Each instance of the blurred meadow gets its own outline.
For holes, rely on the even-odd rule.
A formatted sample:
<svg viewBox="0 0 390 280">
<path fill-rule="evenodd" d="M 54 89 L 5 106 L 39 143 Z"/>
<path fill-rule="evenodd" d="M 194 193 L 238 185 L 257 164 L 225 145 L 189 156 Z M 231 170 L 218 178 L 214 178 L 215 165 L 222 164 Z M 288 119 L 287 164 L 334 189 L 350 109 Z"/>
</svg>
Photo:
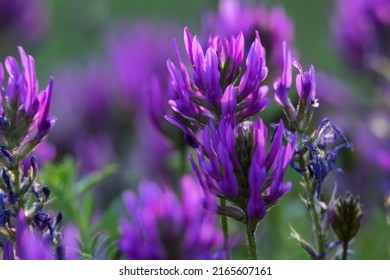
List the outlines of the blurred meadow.
<svg viewBox="0 0 390 280">
<path fill-rule="evenodd" d="M 82 259 L 116 259 L 122 257 L 115 245 L 120 236 L 119 224 L 124 212 L 123 193 L 129 190 L 137 192 L 139 182 L 152 181 L 174 186 L 178 194 L 181 174 L 193 173 L 187 158 L 191 150 L 182 140 L 183 133 L 162 118 L 157 122 L 174 137 L 166 139 L 147 117 L 149 102 L 153 103 L 155 96 L 147 97 L 148 92 L 153 89 L 153 75 L 158 72 L 164 88 L 168 81 L 167 59 L 176 60 L 172 40 L 176 38 L 179 50 L 184 54 L 183 29 L 187 25 L 193 34 L 207 40 L 206 14 L 217 13 L 219 0 L 188 1 L 172 0 L 168 1 L 150 0 L 145 1 L 95 0 L 42 1 L 46 17 L 40 36 L 32 40 L 22 33 L 0 31 L 0 55 L 2 63 L 7 55 L 17 56 L 17 45 L 21 46 L 35 58 L 38 79 L 43 88 L 51 75 L 55 79 L 50 114 L 58 119 L 43 148 L 38 147 L 36 151 L 40 168 L 39 178 L 44 185 L 50 186 L 54 199 L 50 207 L 51 211 L 62 211 L 65 225 L 72 224 L 79 228 Z M 364 110 L 376 96 L 375 80 L 349 66 L 339 52 L 333 33 L 336 3 L 328 0 L 309 1 L 268 0 L 263 2 L 267 7 L 282 6 L 294 25 L 292 45 L 293 57 L 297 57 L 305 70 L 314 64 L 317 76 L 317 96 L 320 104 L 310 128 L 314 129 L 323 117 L 328 117 L 343 130 L 355 148 L 341 152 L 336 164 L 344 171 L 332 173 L 324 182 L 324 197 L 330 199 L 335 184 L 339 196 L 347 190 L 354 195 L 359 195 L 364 213 L 360 230 L 350 245 L 352 259 L 390 259 L 390 208 L 389 194 L 390 190 L 390 169 L 365 158 L 366 152 L 358 149 L 376 143 L 359 137 L 370 133 L 369 122 L 361 123 L 355 116 L 364 119 L 380 111 L 374 108 L 371 115 Z M 314 239 L 307 207 L 302 201 L 304 194 L 298 173 L 289 167 L 283 180 L 293 182 L 292 188 L 258 225 L 257 240 L 259 259 L 310 259 L 296 240 L 290 236 L 292 227 L 303 237 L 311 243 Z M 270 87 L 268 94 L 271 100 L 269 107 L 259 115 L 266 123 L 277 123 L 284 115 L 273 99 L 273 78 L 280 73 L 272 73 L 265 83 Z M 229 230 L 238 244 L 232 252 L 232 259 L 248 259 L 245 236 L 241 234 L 242 224 L 229 220 Z M 380 133 L 390 128 L 388 123 L 375 126 Z M 256 5 L 261 2 L 253 0 L 240 2 Z M 382 110 L 389 117 L 388 107 Z M 389 150 L 389 141 L 383 148 Z"/>
</svg>

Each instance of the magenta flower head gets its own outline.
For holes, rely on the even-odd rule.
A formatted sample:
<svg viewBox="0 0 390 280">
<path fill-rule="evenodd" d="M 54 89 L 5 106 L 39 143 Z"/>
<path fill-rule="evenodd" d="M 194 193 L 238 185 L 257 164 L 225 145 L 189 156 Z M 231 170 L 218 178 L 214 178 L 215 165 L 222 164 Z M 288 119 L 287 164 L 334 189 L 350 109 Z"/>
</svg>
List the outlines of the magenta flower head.
<svg viewBox="0 0 390 280">
<path fill-rule="evenodd" d="M 167 63 L 171 77 L 173 87 L 177 95 L 176 99 L 171 99 L 169 102 L 173 110 L 189 121 L 196 128 L 202 128 L 209 123 L 210 118 L 217 123 L 220 119 L 235 120 L 239 122 L 245 121 L 265 108 L 269 100 L 265 98 L 268 88 L 261 85 L 269 72 L 266 66 L 265 53 L 258 34 L 253 42 L 247 55 L 244 67 L 244 37 L 242 33 L 235 37 L 226 38 L 218 37 L 210 37 L 207 49 L 203 49 L 196 36 L 192 36 L 186 27 L 184 33 L 184 40 L 187 54 L 193 69 L 188 71 L 177 50 L 176 50 L 179 63 L 178 67 L 169 59 Z"/>
<path fill-rule="evenodd" d="M 199 187 L 193 178 L 188 175 L 182 178 L 181 187 L 182 197 L 180 202 L 171 189 L 149 182 L 141 183 L 138 197 L 133 193 L 129 192 L 125 194 L 124 199 L 128 212 L 128 218 L 123 218 L 120 225 L 121 235 L 119 242 L 119 248 L 125 257 L 132 259 L 207 259 L 212 258 L 213 254 L 222 247 L 222 234 L 217 228 L 215 224 L 215 215 L 203 207 L 203 201 Z"/>
<path fill-rule="evenodd" d="M 231 202 L 232 206 L 218 206 L 219 213 L 250 225 L 250 228 L 254 231 L 258 222 L 265 216 L 267 209 L 276 204 L 291 188 L 291 182 L 283 183 L 284 173 L 293 155 L 296 139 L 295 135 L 288 143 L 283 144 L 285 131 L 283 122 L 280 121 L 273 137 L 271 146 L 267 153 L 267 139 L 268 131 L 260 118 L 255 122 L 247 122 L 241 123 L 234 128 L 229 123 L 221 122 L 216 130 L 212 122 L 203 131 L 203 145 L 197 149 L 198 165 L 190 155 L 190 162 L 207 198 L 218 196 Z"/>
<path fill-rule="evenodd" d="M 390 43 L 389 39 L 390 23 L 390 2 L 386 0 L 338 0 L 335 15 L 332 19 L 334 34 L 338 42 L 339 49 L 348 63 L 352 65 L 355 69 L 359 69 L 363 71 L 380 71 L 380 64 L 383 59 L 390 60 Z"/>
<path fill-rule="evenodd" d="M 281 76 L 276 78 L 274 85 L 275 92 L 274 96 L 276 101 L 282 108 L 289 122 L 290 129 L 294 131 L 304 131 L 307 127 L 312 117 L 315 108 L 318 107 L 318 102 L 316 98 L 316 83 L 314 66 L 310 66 L 310 70 L 308 72 L 304 72 L 302 66 L 297 61 L 293 61 L 290 50 L 286 43 L 284 41 L 283 46 L 282 71 Z M 299 99 L 297 106 L 294 107 L 289 97 L 289 93 L 292 83 L 292 66 L 296 67 L 300 72 L 296 76 L 296 82 L 295 84 Z"/>
<path fill-rule="evenodd" d="M 281 48 L 283 41 L 287 41 L 288 43 L 292 43 L 294 35 L 294 28 L 291 20 L 282 7 L 278 6 L 268 8 L 263 5 L 250 6 L 245 4 L 238 0 L 220 0 L 218 15 L 212 14 L 206 15 L 206 25 L 205 29 L 210 32 L 224 36 L 229 36 L 230 34 L 237 35 L 242 32 L 248 44 L 253 40 L 253 36 L 257 30 L 267 51 L 267 58 L 270 62 L 272 66 L 276 66 L 280 65 L 280 58 Z"/>
<path fill-rule="evenodd" d="M 7 147 L 8 150 L 12 150 L 17 149 L 17 152 L 24 157 L 46 137 L 57 119 L 49 115 L 51 97 L 53 86 L 53 78 L 50 78 L 49 84 L 45 90 L 39 92 L 35 69 L 35 63 L 33 57 L 27 55 L 23 49 L 19 46 L 19 52 L 22 64 L 22 69 L 20 69 L 16 60 L 14 57 L 7 57 L 5 61 L 5 66 L 8 73 L 8 83 L 6 88 L 3 88 L 4 72 L 0 63 L 0 86 L 2 103 L 0 110 L 0 120 L 1 124 L 0 129 L 1 140 L 1 145 Z"/>
</svg>

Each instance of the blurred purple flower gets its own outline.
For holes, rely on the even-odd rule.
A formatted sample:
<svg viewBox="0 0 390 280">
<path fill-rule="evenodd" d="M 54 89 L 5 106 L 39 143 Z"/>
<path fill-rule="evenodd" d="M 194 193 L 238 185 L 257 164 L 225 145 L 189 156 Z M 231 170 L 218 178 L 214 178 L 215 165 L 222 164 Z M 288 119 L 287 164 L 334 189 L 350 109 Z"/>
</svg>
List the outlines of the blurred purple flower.
<svg viewBox="0 0 390 280">
<path fill-rule="evenodd" d="M 339 48 L 343 55 L 351 65 L 360 70 L 378 70 L 378 63 L 382 63 L 384 59 L 390 60 L 390 1 L 386 0 L 338 0 L 335 14 L 332 20 L 333 24 L 334 35 L 338 41 Z"/>
<path fill-rule="evenodd" d="M 155 87 L 150 88 L 150 79 L 154 74 L 165 88 L 164 79 L 160 77 L 161 73 L 167 76 L 164 62 L 171 48 L 170 44 L 173 30 L 167 26 L 156 28 L 150 23 L 134 23 L 131 28 L 118 29 L 110 34 L 108 38 L 108 53 L 106 59 L 96 59 L 91 62 L 86 69 L 69 68 L 64 70 L 58 82 L 60 91 L 54 100 L 54 109 L 62 120 L 51 139 L 57 146 L 60 154 L 71 152 L 78 158 L 81 164 L 82 173 L 88 173 L 102 168 L 109 162 L 118 161 L 120 165 L 124 166 L 130 163 L 130 170 L 142 169 L 145 173 L 152 174 L 158 169 L 157 165 L 163 161 L 148 160 L 145 156 L 139 156 L 139 152 L 134 150 L 141 150 L 148 155 L 157 152 L 163 157 L 171 152 L 168 142 L 152 128 L 153 124 L 157 127 L 163 123 L 162 118 L 168 111 L 168 98 L 163 91 L 154 91 Z M 149 135 L 157 141 L 145 141 Z M 136 143 L 137 147 L 130 148 L 129 143 Z M 139 177 L 135 171 L 131 176 Z M 159 48 L 154 48 L 158 41 Z M 165 53 L 164 44 L 168 45 Z M 75 138 L 75 132 L 80 136 Z M 152 123 L 145 119 L 152 119 Z"/>
<path fill-rule="evenodd" d="M 55 258 L 51 250 L 50 245 L 46 243 L 35 233 L 30 231 L 27 222 L 25 215 L 22 211 L 20 211 L 17 218 L 16 227 L 16 247 L 15 258 L 22 260 L 51 260 Z"/>
<path fill-rule="evenodd" d="M 275 70 L 275 67 L 279 67 L 280 63 L 280 54 L 282 51 L 282 43 L 285 41 L 292 43 L 294 35 L 294 29 L 292 21 L 281 6 L 275 6 L 269 9 L 262 4 L 254 6 L 245 5 L 240 0 L 221 0 L 219 6 L 218 14 L 208 14 L 205 19 L 206 25 L 205 29 L 207 33 L 211 32 L 215 35 L 220 35 L 225 38 L 232 35 L 237 36 L 241 31 L 246 39 L 247 46 L 253 41 L 255 32 L 258 31 L 261 38 L 262 43 L 267 51 L 267 57 L 272 66 L 271 71 Z"/>
<path fill-rule="evenodd" d="M 109 72 L 102 62 L 93 62 L 88 65 L 86 69 L 79 69 L 74 66 L 61 69 L 58 75 L 60 77 L 58 81 L 58 93 L 53 100 L 53 109 L 62 121 L 58 123 L 58 128 L 52 134 L 50 140 L 55 146 L 60 156 L 67 153 L 71 153 L 75 155 L 79 161 L 80 165 L 81 173 L 84 174 L 99 170 L 114 160 L 115 152 L 115 146 L 120 144 L 114 141 L 119 134 L 122 128 L 117 119 L 125 111 L 120 108 L 115 108 L 118 99 L 113 89 Z"/>
<path fill-rule="evenodd" d="M 45 5 L 45 1 L 39 0 L 23 1 L 25 0 L 0 0 L 0 28 L 1 40 L 7 45 L 11 45 L 10 41 L 14 43 L 17 41 L 23 40 L 24 43 L 37 43 L 43 37 L 49 26 L 49 12 Z"/>
<path fill-rule="evenodd" d="M 244 122 L 233 128 L 229 123 L 221 122 L 216 130 L 212 122 L 203 130 L 203 145 L 197 149 L 198 164 L 197 165 L 190 154 L 190 162 L 207 198 L 215 195 L 229 201 L 239 208 L 224 209 L 220 206 L 219 212 L 226 214 L 234 219 L 245 222 L 248 220 L 253 227 L 265 216 L 267 209 L 276 204 L 291 188 L 291 183 L 282 183 L 284 174 L 293 155 L 296 139 L 295 135 L 289 143 L 283 145 L 283 136 L 285 131 L 283 121 L 281 120 L 272 139 L 272 143 L 267 154 L 266 150 L 268 131 L 260 118 L 255 122 Z"/>
<path fill-rule="evenodd" d="M 131 149 L 128 161 L 130 165 L 125 167 L 126 173 L 132 177 L 133 181 L 137 181 L 141 178 L 146 179 L 144 178 L 152 179 L 155 181 L 172 182 L 172 171 L 169 166 L 169 156 L 173 154 L 174 150 L 171 144 L 151 122 L 147 117 L 145 117 L 137 122 L 135 130 L 137 137 L 136 141 Z M 157 155 L 158 160 L 155 159 Z"/>
<path fill-rule="evenodd" d="M 131 24 L 131 28 L 120 28 L 110 36 L 108 42 L 109 60 L 112 64 L 109 68 L 113 70 L 117 89 L 122 95 L 123 101 L 134 111 L 140 110 L 139 104 L 143 102 L 143 98 L 149 98 L 149 96 L 144 96 L 143 87 L 148 84 L 153 75 L 163 78 L 166 72 L 165 64 L 166 58 L 172 55 L 171 39 L 177 33 L 173 27 L 166 24 L 153 23 L 147 22 L 140 22 Z"/>
<path fill-rule="evenodd" d="M 215 224 L 215 215 L 202 207 L 202 197 L 200 193 L 200 189 L 194 179 L 189 176 L 184 176 L 181 183 L 181 189 L 182 197 L 180 202 L 171 189 L 165 186 L 160 186 L 154 183 L 148 182 L 141 183 L 138 197 L 133 193 L 129 192 L 124 195 L 125 206 L 127 207 L 129 218 L 123 218 L 120 225 L 121 235 L 119 242 L 119 248 L 126 258 L 133 259 L 210 259 L 222 246 L 223 241 L 222 234 L 217 228 Z"/>
<path fill-rule="evenodd" d="M 353 136 L 355 140 L 357 149 L 359 153 L 365 160 L 378 167 L 389 175 L 390 169 L 390 114 L 388 111 L 378 108 L 377 111 L 366 117 L 365 119 L 358 122 Z"/>
<path fill-rule="evenodd" d="M 69 224 L 64 227 L 64 228 L 62 232 L 63 239 L 62 240 L 62 245 L 64 252 L 64 259 L 69 260 L 76 260 L 80 259 L 79 241 L 80 237 L 79 229 L 73 224 Z"/>
<path fill-rule="evenodd" d="M 90 135 L 81 134 L 77 139 L 74 139 L 73 145 L 73 150 L 80 164 L 80 170 L 81 174 L 87 174 L 94 171 L 102 170 L 106 166 L 111 163 L 115 160 L 115 153 L 113 144 L 112 140 L 109 135 L 105 134 L 102 131 L 100 134 Z"/>
<path fill-rule="evenodd" d="M 80 255 L 79 254 L 77 241 L 78 237 L 78 229 L 74 226 L 70 225 L 65 227 L 62 240 L 60 240 L 61 244 L 56 246 L 56 252 L 53 251 L 50 244 L 47 239 L 41 236 L 38 228 L 32 231 L 29 228 L 26 217 L 22 209 L 17 216 L 15 232 L 16 230 L 15 253 L 14 250 L 13 245 L 11 240 L 6 241 L 3 246 L 3 258 L 9 260 L 17 259 L 22 260 L 43 260 L 66 259 L 70 260 L 73 259 L 79 259 Z M 56 222 L 60 222 L 57 218 Z"/>
</svg>

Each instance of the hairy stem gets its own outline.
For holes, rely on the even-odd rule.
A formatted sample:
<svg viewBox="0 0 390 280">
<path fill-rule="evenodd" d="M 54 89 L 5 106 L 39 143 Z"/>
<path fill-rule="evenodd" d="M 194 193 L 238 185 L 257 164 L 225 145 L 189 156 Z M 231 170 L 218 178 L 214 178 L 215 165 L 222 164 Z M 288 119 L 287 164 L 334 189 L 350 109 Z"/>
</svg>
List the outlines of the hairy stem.
<svg viewBox="0 0 390 280">
<path fill-rule="evenodd" d="M 307 188 L 307 193 L 309 197 L 309 211 L 312 219 L 314 232 L 316 239 L 317 246 L 318 252 L 318 258 L 321 259 L 325 259 L 325 237 L 322 230 L 320 222 L 320 218 L 321 214 L 317 210 L 315 198 L 315 193 L 312 192 L 313 187 L 307 175 L 307 174 L 304 175 Z"/>
<path fill-rule="evenodd" d="M 15 193 L 18 195 L 21 189 L 20 162 L 20 161 L 21 160 L 17 159 L 15 165 L 13 169 L 14 179 Z M 18 198 L 18 210 L 24 209 L 25 207 L 24 195 L 22 194 L 20 194 Z"/>
<path fill-rule="evenodd" d="M 251 230 L 251 228 L 249 224 L 247 224 L 247 237 L 249 252 L 251 261 L 252 260 L 256 260 L 258 259 L 257 252 L 256 240 L 255 236 L 255 232 Z"/>
</svg>

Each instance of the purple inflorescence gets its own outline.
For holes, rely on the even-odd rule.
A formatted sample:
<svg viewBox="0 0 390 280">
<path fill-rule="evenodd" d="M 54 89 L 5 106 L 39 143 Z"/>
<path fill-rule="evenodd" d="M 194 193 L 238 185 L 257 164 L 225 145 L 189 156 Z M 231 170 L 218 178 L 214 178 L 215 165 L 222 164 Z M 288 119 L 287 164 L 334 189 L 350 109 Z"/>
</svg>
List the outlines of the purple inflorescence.
<svg viewBox="0 0 390 280">
<path fill-rule="evenodd" d="M 141 183 L 138 196 L 133 193 L 129 192 L 124 195 L 124 200 L 128 213 L 129 218 L 123 218 L 120 224 L 121 234 L 119 242 L 119 247 L 124 256 L 130 259 L 208 259 L 213 258 L 213 254 L 218 252 L 221 248 L 222 242 L 222 234 L 215 225 L 215 219 L 214 215 L 203 208 L 203 200 L 200 194 L 200 189 L 195 180 L 189 176 L 184 176 L 181 182 L 181 190 L 182 194 L 180 202 L 171 189 L 151 182 L 147 182 Z"/>
<path fill-rule="evenodd" d="M 196 36 L 192 36 L 186 27 L 184 33 L 184 40 L 188 57 L 192 66 L 192 71 L 188 71 L 177 50 L 177 54 L 179 62 L 178 68 L 169 59 L 167 64 L 172 80 L 172 84 L 178 97 L 169 101 L 173 110 L 189 121 L 196 128 L 202 128 L 209 123 L 210 118 L 216 122 L 220 119 L 234 119 L 238 122 L 244 121 L 262 111 L 267 105 L 269 100 L 265 96 L 269 88 L 261 84 L 267 76 L 268 70 L 265 59 L 265 51 L 257 35 L 246 57 L 245 66 L 243 68 L 244 54 L 244 38 L 242 33 L 235 37 L 225 38 L 217 37 L 210 37 L 207 49 L 204 51 Z"/>
</svg>

